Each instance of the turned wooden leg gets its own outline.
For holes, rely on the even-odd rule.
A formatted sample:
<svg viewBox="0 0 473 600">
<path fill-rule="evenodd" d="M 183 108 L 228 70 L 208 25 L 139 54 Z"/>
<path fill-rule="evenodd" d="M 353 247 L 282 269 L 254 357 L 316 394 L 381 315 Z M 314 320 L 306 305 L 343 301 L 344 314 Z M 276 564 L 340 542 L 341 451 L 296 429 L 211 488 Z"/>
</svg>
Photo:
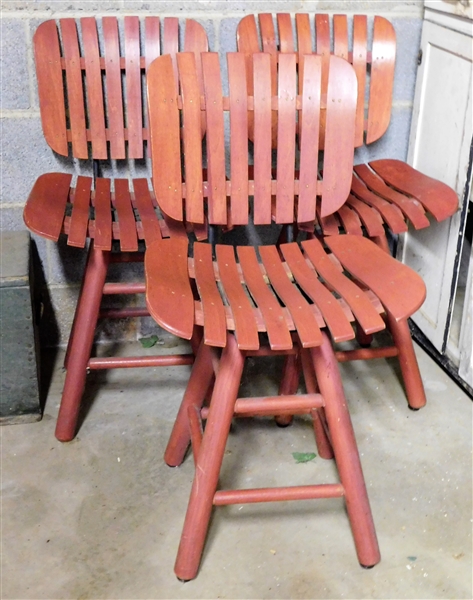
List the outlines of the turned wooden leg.
<svg viewBox="0 0 473 600">
<path fill-rule="evenodd" d="M 213 499 L 216 491 L 227 438 L 230 428 L 244 364 L 244 357 L 238 348 L 234 335 L 230 334 L 227 337 L 227 344 L 222 353 L 206 424 L 199 452 L 196 458 L 196 469 L 175 566 L 175 573 L 180 580 L 192 580 L 197 574 L 213 505 Z"/>
<path fill-rule="evenodd" d="M 87 373 L 87 367 L 91 352 L 102 296 L 103 289 L 111 253 L 95 249 L 92 242 L 89 251 L 83 283 L 68 347 L 69 351 L 66 376 L 55 434 L 58 440 L 64 442 L 72 440 L 75 436 L 79 411 Z"/>
<path fill-rule="evenodd" d="M 380 554 L 370 507 L 365 485 L 355 437 L 350 418 L 342 385 L 337 361 L 331 344 L 327 334 L 323 332 L 324 340 L 322 346 L 310 350 L 318 385 L 324 400 L 326 417 L 331 437 L 332 445 L 341 482 L 344 488 L 347 509 L 359 562 L 363 567 L 372 567 L 380 561 Z"/>
<path fill-rule="evenodd" d="M 296 395 L 299 382 L 299 375 L 300 371 L 298 357 L 296 354 L 292 354 L 285 357 L 281 382 L 278 393 L 280 396 L 287 395 Z M 274 418 L 279 427 L 285 427 L 291 424 L 293 420 L 293 415 L 278 415 Z"/>
</svg>

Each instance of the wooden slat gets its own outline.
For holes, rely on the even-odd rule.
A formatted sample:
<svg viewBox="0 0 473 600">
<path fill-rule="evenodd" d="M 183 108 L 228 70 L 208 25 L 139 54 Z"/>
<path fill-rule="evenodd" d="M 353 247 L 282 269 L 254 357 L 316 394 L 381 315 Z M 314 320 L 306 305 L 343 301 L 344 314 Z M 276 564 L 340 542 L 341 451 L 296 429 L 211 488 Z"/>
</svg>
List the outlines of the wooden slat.
<svg viewBox="0 0 473 600">
<path fill-rule="evenodd" d="M 385 132 L 389 124 L 391 112 L 394 77 L 396 43 L 394 27 L 383 17 L 375 16 L 374 20 L 370 85 L 370 90 L 368 112 L 368 122 L 366 138 L 366 143 L 369 144 L 380 138 Z"/>
<path fill-rule="evenodd" d="M 398 321 L 411 316 L 422 304 L 425 298 L 426 290 L 425 285 L 421 277 L 410 268 L 391 257 L 371 241 L 359 236 L 338 236 L 326 240 L 327 245 L 331 249 L 347 271 L 369 288 L 377 295 L 386 310 L 390 314 Z"/>
<path fill-rule="evenodd" d="M 271 94 L 270 60 L 268 54 L 255 54 L 253 58 L 254 88 L 254 220 L 256 224 L 271 224 Z"/>
<path fill-rule="evenodd" d="M 295 48 L 293 32 L 292 28 L 291 17 L 289 13 L 279 13 L 277 16 L 278 31 L 279 37 L 279 51 L 282 53 L 295 53 Z"/>
<path fill-rule="evenodd" d="M 78 38 L 75 19 L 62 19 L 60 20 L 66 75 L 68 108 L 71 134 L 72 148 L 73 155 L 77 158 L 82 159 L 88 159 L 88 152 L 84 103 L 84 93 L 82 81 L 82 73 L 80 61 L 79 43 Z"/>
<path fill-rule="evenodd" d="M 304 348 L 317 346 L 322 343 L 322 336 L 315 316 L 309 304 L 305 299 L 297 288 L 293 285 L 284 269 L 276 246 L 261 246 L 259 249 L 260 256 L 269 278 L 272 286 L 277 294 L 287 307 L 294 321 L 301 343 Z"/>
<path fill-rule="evenodd" d="M 126 116 L 128 135 L 128 157 L 137 159 L 143 157 L 143 126 L 141 76 L 140 59 L 140 42 L 139 17 L 124 17 L 125 51 L 126 93 Z"/>
<path fill-rule="evenodd" d="M 160 43 L 160 22 L 159 17 L 153 17 L 149 16 L 145 18 L 145 62 L 147 71 L 154 59 L 161 55 Z"/>
<path fill-rule="evenodd" d="M 353 58 L 352 63 L 356 73 L 358 84 L 358 91 L 355 138 L 355 147 L 359 147 L 363 145 L 364 135 L 364 113 L 365 95 L 367 62 L 367 17 L 364 15 L 355 15 L 353 18 Z"/>
<path fill-rule="evenodd" d="M 338 216 L 346 233 L 353 235 L 362 235 L 363 233 L 361 228 L 361 224 L 360 219 L 355 211 L 345 204 L 337 212 Z"/>
<path fill-rule="evenodd" d="M 402 214 L 398 207 L 381 198 L 369 190 L 363 182 L 354 175 L 352 181 L 351 189 L 352 193 L 369 205 L 376 209 L 382 216 L 384 220 L 388 225 L 391 230 L 395 233 L 402 233 L 408 230 Z"/>
<path fill-rule="evenodd" d="M 250 14 L 241 19 L 237 27 L 237 43 L 238 51 L 244 54 L 245 58 L 248 95 L 253 95 L 253 55 L 261 51 L 255 17 L 254 15 Z M 248 113 L 248 135 L 250 140 L 254 140 L 253 110 Z"/>
<path fill-rule="evenodd" d="M 154 242 L 148 247 L 145 256 L 146 298 L 146 303 L 150 313 L 157 323 L 168 331 L 185 339 L 190 339 L 194 331 L 194 299 L 188 275 L 188 260 L 187 256 L 188 246 L 187 240 L 178 238 L 171 238 Z"/>
<path fill-rule="evenodd" d="M 82 36 L 83 53 L 85 61 L 85 69 L 87 84 L 87 100 L 88 116 L 92 147 L 92 157 L 99 160 L 108 159 L 105 126 L 104 100 L 97 30 L 95 17 L 85 17 L 80 20 L 81 24 Z"/>
<path fill-rule="evenodd" d="M 95 228 L 94 245 L 96 249 L 107 251 L 111 250 L 112 236 L 112 224 L 111 201 L 111 183 L 110 179 L 101 178 L 97 178 L 95 184 L 95 195 L 94 199 L 95 217 Z"/>
<path fill-rule="evenodd" d="M 200 89 L 197 75 L 195 55 L 191 52 L 177 54 L 177 60 L 180 79 L 183 108 L 183 144 L 186 179 L 186 220 L 192 223 L 204 223 L 204 218 L 202 166 L 201 126 L 200 93 Z"/>
<path fill-rule="evenodd" d="M 40 176 L 36 181 L 26 203 L 23 215 L 24 221 L 27 227 L 34 232 L 46 238 L 54 241 L 58 240 L 62 229 L 66 206 L 68 199 L 72 175 L 64 173 L 48 173 Z"/>
<path fill-rule="evenodd" d="M 39 25 L 33 37 L 39 100 L 43 132 L 47 142 L 54 151 L 64 156 L 68 156 L 68 149 L 66 125 L 66 116 L 63 87 L 63 77 L 58 33 L 55 21 L 49 20 Z"/>
<path fill-rule="evenodd" d="M 292 348 L 292 340 L 284 315 L 283 310 L 278 301 L 265 281 L 254 248 L 247 246 L 238 246 L 237 251 L 239 260 L 245 282 L 257 306 L 260 310 L 265 324 L 270 345 L 273 350 L 280 350 Z"/>
<path fill-rule="evenodd" d="M 149 113 L 152 154 L 154 158 L 153 163 L 153 185 L 156 197 L 162 210 L 173 219 L 183 221 L 183 212 L 181 174 L 181 160 L 179 114 L 172 62 L 170 55 L 165 55 L 156 59 L 148 71 L 148 104 L 151 109 Z"/>
<path fill-rule="evenodd" d="M 406 163 L 401 161 L 390 159 L 383 159 L 370 162 L 369 166 L 392 187 L 399 191 L 415 198 L 439 221 L 441 221 L 453 215 L 458 208 L 458 198 L 454 190 L 445 184 L 418 171 Z"/>
<path fill-rule="evenodd" d="M 302 96 L 302 110 L 300 158 L 299 193 L 298 200 L 297 221 L 301 223 L 315 220 L 318 171 L 318 150 L 320 122 L 321 64 L 321 57 L 314 55 L 305 56 L 305 63 Z"/>
<path fill-rule="evenodd" d="M 216 250 L 217 263 L 222 285 L 230 306 L 235 326 L 235 331 L 238 347 L 243 350 L 255 350 L 259 348 L 258 330 L 252 305 L 241 284 L 236 262 L 233 246 L 217 245 Z"/>
<path fill-rule="evenodd" d="M 212 259 L 212 248 L 210 244 L 204 243 L 195 243 L 193 247 L 194 253 L 194 262 L 195 278 L 197 287 L 202 304 L 204 319 L 204 340 L 207 345 L 219 347 L 224 347 L 226 343 L 227 330 L 225 308 L 216 284 L 214 272 L 214 265 Z"/>
<path fill-rule="evenodd" d="M 88 177 L 78 176 L 73 199 L 73 205 L 67 242 L 68 245 L 83 248 L 86 243 L 89 219 L 89 213 L 92 182 L 92 178 Z"/>
<path fill-rule="evenodd" d="M 176 87 L 178 83 L 178 73 L 176 56 L 179 50 L 179 20 L 175 17 L 167 17 L 164 19 L 163 34 L 163 54 L 168 54 L 172 57 L 172 61 L 175 77 Z M 177 87 L 175 91 L 179 91 Z"/>
<path fill-rule="evenodd" d="M 350 190 L 351 172 L 353 163 L 357 85 L 355 73 L 350 65 L 341 58 L 332 56 L 330 60 L 330 70 L 327 97 L 326 125 L 323 176 L 323 188 L 320 212 L 322 217 L 334 212 L 345 202 Z"/>
<path fill-rule="evenodd" d="M 346 205 L 351 207 L 357 213 L 366 229 L 368 236 L 372 238 L 379 236 L 384 236 L 385 234 L 383 222 L 378 212 L 351 194 L 350 194 L 347 200 Z"/>
<path fill-rule="evenodd" d="M 335 342 L 339 342 L 353 339 L 354 335 L 353 329 L 343 310 L 337 300 L 327 288 L 318 280 L 316 272 L 309 267 L 297 243 L 290 243 L 279 246 L 290 269 L 298 284 L 316 305 L 319 309 L 328 327 Z"/>
<path fill-rule="evenodd" d="M 277 58 L 277 49 L 276 36 L 274 26 L 273 18 L 271 13 L 261 13 L 258 15 L 262 45 L 262 51 L 268 53 Z"/>
<path fill-rule="evenodd" d="M 420 229 L 429 226 L 430 222 L 426 216 L 423 207 L 418 201 L 396 191 L 391 187 L 386 185 L 382 179 L 378 176 L 366 165 L 359 165 L 354 168 L 355 172 L 368 188 L 380 196 L 396 205 L 411 222 L 416 229 Z"/>
<path fill-rule="evenodd" d="M 334 54 L 348 61 L 348 32 L 347 15 L 333 15 L 333 26 L 334 48 Z"/>
<path fill-rule="evenodd" d="M 310 24 L 309 15 L 305 13 L 296 13 L 295 17 L 296 21 L 297 40 L 298 60 L 299 88 L 299 94 L 302 94 L 304 77 L 304 55 L 312 54 L 312 42 Z"/>
<path fill-rule="evenodd" d="M 144 237 L 147 246 L 148 246 L 157 239 L 161 239 L 162 237 L 156 212 L 155 212 L 147 179 L 141 178 L 139 179 L 134 179 L 133 183 L 136 207 L 140 217 L 143 229 Z"/>
<path fill-rule="evenodd" d="M 231 189 L 230 204 L 231 220 L 234 225 L 242 225 L 248 223 L 248 143 L 247 139 L 248 125 L 247 92 L 246 86 L 245 57 L 240 53 L 227 53 L 230 105 L 230 155 Z"/>
<path fill-rule="evenodd" d="M 122 159 L 126 158 L 125 149 L 124 126 L 123 101 L 120 61 L 120 55 L 117 18 L 113 17 L 103 17 L 102 22 L 104 39 L 105 57 L 106 91 L 107 116 L 110 144 L 110 155 L 112 159 Z"/>
<path fill-rule="evenodd" d="M 208 52 L 208 41 L 206 32 L 202 25 L 201 25 L 192 19 L 187 19 L 185 27 L 184 50 L 186 52 L 194 52 L 200 91 L 201 96 L 204 96 L 203 76 L 202 69 L 201 52 Z M 202 135 L 204 135 L 206 121 L 205 114 L 202 110 L 201 115 L 201 119 Z"/>
<path fill-rule="evenodd" d="M 207 160 L 209 191 L 208 204 L 208 215 L 210 224 L 216 224 L 223 225 L 227 223 L 226 185 L 225 176 L 225 151 L 222 88 L 220 73 L 219 57 L 217 53 L 204 53 L 202 57 L 203 75 L 205 92 L 207 125 L 206 129 L 207 141 Z"/>
<path fill-rule="evenodd" d="M 120 248 L 122 252 L 130 252 L 138 250 L 138 243 L 136 227 L 136 223 L 133 210 L 128 180 L 124 179 L 115 179 L 114 182 L 115 187 L 114 204 L 117 214 L 119 230 Z"/>
<path fill-rule="evenodd" d="M 383 320 L 372 305 L 367 296 L 356 284 L 343 275 L 337 268 L 324 250 L 319 240 L 313 239 L 301 242 L 305 253 L 312 263 L 315 269 L 329 286 L 335 290 L 347 303 L 366 334 L 370 334 L 382 330 L 385 326 Z M 326 240 L 345 238 L 362 239 L 358 236 L 328 236 Z"/>
<path fill-rule="evenodd" d="M 275 216 L 276 222 L 280 224 L 293 223 L 294 219 L 294 186 L 295 152 L 296 112 L 296 54 L 281 54 L 279 60 L 278 95 L 278 138 L 277 171 L 276 206 Z"/>
<path fill-rule="evenodd" d="M 322 98 L 326 98 L 328 83 L 329 68 L 331 48 L 330 37 L 330 27 L 328 14 L 315 14 L 316 46 L 316 53 L 323 57 L 322 62 Z M 322 112 L 321 119 L 320 142 L 320 149 L 323 149 L 325 144 L 326 114 Z"/>
</svg>

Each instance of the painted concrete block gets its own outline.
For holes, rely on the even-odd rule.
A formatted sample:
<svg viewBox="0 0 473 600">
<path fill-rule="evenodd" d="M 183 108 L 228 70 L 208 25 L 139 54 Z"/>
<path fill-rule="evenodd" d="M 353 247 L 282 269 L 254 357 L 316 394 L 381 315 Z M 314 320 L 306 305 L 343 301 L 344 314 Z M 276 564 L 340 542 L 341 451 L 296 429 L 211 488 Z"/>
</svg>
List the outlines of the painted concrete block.
<svg viewBox="0 0 473 600">
<path fill-rule="evenodd" d="M 1 106 L 3 110 L 8 109 L 14 110 L 21 109 L 26 109 L 30 108 L 27 42 L 27 36 L 24 21 L 16 19 L 2 18 L 0 21 L 0 49 L 0 68 L 2 74 L 0 80 Z"/>
</svg>

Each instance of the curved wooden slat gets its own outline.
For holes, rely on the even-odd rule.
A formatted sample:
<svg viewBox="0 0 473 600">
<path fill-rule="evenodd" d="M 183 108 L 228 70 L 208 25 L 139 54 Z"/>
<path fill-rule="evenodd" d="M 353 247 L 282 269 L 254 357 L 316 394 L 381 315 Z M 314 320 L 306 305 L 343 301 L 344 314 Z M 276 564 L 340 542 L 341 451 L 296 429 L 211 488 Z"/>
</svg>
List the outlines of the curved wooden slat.
<svg viewBox="0 0 473 600">
<path fill-rule="evenodd" d="M 31 231 L 46 238 L 54 241 L 58 240 L 62 229 L 66 205 L 68 201 L 70 186 L 72 179 L 72 175 L 64 173 L 48 173 L 42 175 L 37 179 L 27 200 L 23 214 L 23 218 L 26 225 Z"/>
<path fill-rule="evenodd" d="M 357 236 L 338 236 L 325 239 L 326 243 L 340 261 L 346 270 L 362 283 L 367 286 L 377 295 L 387 312 L 397 321 L 405 319 L 412 315 L 423 303 L 426 293 L 425 285 L 421 277 L 415 272 L 390 256 L 368 239 Z"/>
<path fill-rule="evenodd" d="M 320 212 L 323 217 L 335 212 L 345 202 L 350 191 L 351 175 L 354 153 L 355 118 L 357 94 L 357 83 L 355 74 L 352 67 L 341 58 L 332 56 L 330 60 L 330 69 L 327 96 L 327 101 L 323 181 L 323 188 Z"/>
<path fill-rule="evenodd" d="M 78 176 L 72 200 L 73 205 L 67 241 L 67 245 L 84 248 L 85 247 L 89 221 L 89 213 L 91 192 L 92 182 L 92 178 L 88 177 Z"/>
<path fill-rule="evenodd" d="M 309 15 L 304 13 L 296 13 L 295 17 L 296 21 L 297 42 L 298 60 L 299 86 L 299 94 L 303 94 L 304 68 L 304 56 L 307 55 L 312 54 L 312 39 L 310 25 Z"/>
<path fill-rule="evenodd" d="M 56 152 L 64 156 L 68 156 L 68 149 L 66 125 L 66 116 L 63 87 L 63 77 L 61 65 L 61 58 L 58 33 L 55 21 L 50 20 L 42 23 L 37 28 L 33 38 L 39 101 L 40 107 L 43 132 L 48 145 Z"/>
<path fill-rule="evenodd" d="M 179 20 L 175 17 L 164 17 L 163 32 L 163 38 L 162 42 L 163 48 L 163 54 L 169 54 L 172 58 L 172 62 L 174 70 L 176 85 L 178 84 L 178 73 L 176 56 L 179 50 Z M 178 92 L 178 88 L 176 87 L 176 92 Z"/>
<path fill-rule="evenodd" d="M 206 32 L 203 26 L 193 19 L 186 19 L 184 43 L 184 52 L 194 52 L 200 91 L 201 96 L 204 96 L 203 75 L 202 70 L 201 53 L 208 52 L 208 41 Z M 202 136 L 205 132 L 205 113 L 202 111 L 201 118 Z"/>
<path fill-rule="evenodd" d="M 91 17 L 85 17 L 80 19 L 82 34 L 83 53 L 85 62 L 85 69 L 87 84 L 87 107 L 92 149 L 92 158 L 101 160 L 108 158 L 105 125 L 104 100 L 100 62 L 97 28 L 95 18 Z"/>
<path fill-rule="evenodd" d="M 111 183 L 110 179 L 101 178 L 97 178 L 95 184 L 95 191 L 93 203 L 95 211 L 95 227 L 94 244 L 95 248 L 99 250 L 110 251 L 112 242 L 112 223 L 111 200 Z"/>
<path fill-rule="evenodd" d="M 75 157 L 81 159 L 88 159 L 88 152 L 84 103 L 84 93 L 82 81 L 82 73 L 80 59 L 79 43 L 75 19 L 61 19 L 60 21 L 66 76 L 67 101 L 70 125 L 72 146 L 72 152 Z"/>
<path fill-rule="evenodd" d="M 263 317 L 270 345 L 273 350 L 291 349 L 293 345 L 291 337 L 284 315 L 283 310 L 278 301 L 265 281 L 255 251 L 254 247 L 246 247 L 238 246 L 237 252 L 244 279 L 253 298 Z"/>
<path fill-rule="evenodd" d="M 242 53 L 245 57 L 247 85 L 248 95 L 253 95 L 253 55 L 262 51 L 261 50 L 255 16 L 251 14 L 246 16 L 238 23 L 237 30 L 237 43 L 238 51 Z M 254 140 L 253 123 L 253 111 L 249 111 L 248 118 L 248 135 L 250 140 Z"/>
<path fill-rule="evenodd" d="M 325 251 L 319 240 L 315 239 L 305 241 L 301 243 L 305 254 L 310 260 L 315 269 L 324 280 L 326 284 L 332 288 L 346 301 L 365 333 L 370 334 L 384 329 L 385 325 L 383 320 L 372 305 L 367 296 L 356 284 L 343 275 L 334 264 Z M 327 241 L 334 239 L 344 238 L 363 239 L 357 236 L 330 236 L 324 239 Z"/>
<path fill-rule="evenodd" d="M 424 174 L 405 163 L 401 161 L 392 159 L 383 159 L 370 162 L 369 166 L 394 189 L 413 197 L 417 200 L 435 217 L 437 221 L 441 221 L 453 215 L 458 209 L 458 198 L 454 190 L 445 184 Z"/>
<path fill-rule="evenodd" d="M 316 272 L 309 267 L 297 243 L 290 243 L 280 245 L 281 252 L 298 284 L 316 305 L 319 309 L 328 327 L 335 342 L 345 341 L 354 338 L 354 332 L 352 327 L 339 303 L 330 291 L 318 280 Z"/>
<path fill-rule="evenodd" d="M 348 61 L 348 30 L 347 15 L 333 15 L 333 42 L 334 54 Z"/>
<path fill-rule="evenodd" d="M 387 186 L 382 179 L 378 176 L 366 165 L 359 165 L 354 168 L 355 172 L 369 189 L 385 199 L 388 200 L 397 206 L 411 222 L 416 229 L 420 229 L 429 226 L 430 222 L 426 216 L 423 207 L 418 201 L 396 191 L 391 187 Z"/>
<path fill-rule="evenodd" d="M 350 194 L 347 200 L 346 205 L 352 208 L 360 218 L 367 231 L 368 237 L 376 237 L 385 235 L 385 233 L 382 220 L 378 212 L 351 194 Z"/>
<path fill-rule="evenodd" d="M 318 183 L 318 149 L 320 125 L 320 96 L 322 69 L 321 57 L 310 55 L 305 57 L 305 65 L 303 77 L 301 123 L 299 190 L 297 212 L 297 219 L 299 223 L 309 222 L 315 219 L 316 202 Z"/>
<path fill-rule="evenodd" d="M 230 102 L 230 161 L 231 183 L 230 206 L 232 224 L 241 225 L 248 223 L 248 213 L 249 209 L 248 196 L 248 118 L 245 59 L 241 53 L 227 53 Z"/>
<path fill-rule="evenodd" d="M 149 114 L 151 147 L 154 159 L 152 164 L 153 178 L 153 185 L 157 200 L 162 210 L 173 219 L 181 221 L 183 217 L 180 140 L 179 121 L 180 116 L 177 102 L 176 87 L 171 57 L 167 54 L 156 59 L 148 70 L 148 106 L 153 106 L 157 108 Z"/>
<path fill-rule="evenodd" d="M 364 15 L 354 15 L 353 20 L 353 39 L 352 62 L 356 75 L 358 83 L 357 113 L 356 118 L 355 143 L 355 147 L 359 147 L 363 145 L 364 137 L 364 113 L 366 80 L 367 62 L 367 17 Z"/>
<path fill-rule="evenodd" d="M 361 223 L 357 213 L 345 204 L 336 212 L 339 217 L 343 227 L 346 233 L 352 235 L 362 235 Z"/>
<path fill-rule="evenodd" d="M 227 326 L 225 308 L 215 280 L 214 265 L 212 258 L 212 248 L 210 244 L 204 243 L 195 243 L 193 247 L 194 251 L 194 262 L 195 278 L 197 287 L 202 304 L 204 319 L 204 340 L 207 345 L 219 347 L 225 347 L 227 336 Z"/>
<path fill-rule="evenodd" d="M 253 55 L 254 93 L 254 220 L 256 224 L 271 224 L 271 159 L 271 85 L 270 62 L 268 54 L 260 54 Z"/>
<path fill-rule="evenodd" d="M 390 121 L 393 89 L 396 46 L 395 32 L 391 23 L 383 17 L 375 16 L 374 20 L 369 100 L 368 113 L 368 120 L 366 138 L 366 143 L 370 144 L 381 137 L 387 129 Z"/>
<path fill-rule="evenodd" d="M 241 284 L 236 262 L 233 246 L 216 245 L 216 256 L 221 282 L 230 306 L 235 326 L 235 333 L 239 349 L 244 350 L 255 350 L 259 348 L 258 328 L 255 320 L 253 307 Z"/>
<path fill-rule="evenodd" d="M 296 54 L 281 54 L 279 60 L 278 93 L 278 123 L 277 173 L 276 202 L 275 219 L 278 224 L 294 223 L 294 186 L 295 152 L 296 112 L 296 96 L 297 92 L 296 73 Z"/>
<path fill-rule="evenodd" d="M 112 159 L 126 159 L 125 148 L 124 125 L 123 100 L 121 76 L 120 55 L 118 28 L 118 23 L 116 17 L 103 17 L 102 22 L 104 41 L 105 56 L 106 94 L 107 115 L 110 145 L 110 155 Z"/>
<path fill-rule="evenodd" d="M 161 54 L 160 39 L 160 21 L 159 17 L 155 17 L 147 16 L 145 19 L 145 58 L 146 70 L 148 70 L 152 62 Z"/>
<path fill-rule="evenodd" d="M 204 223 L 202 164 L 201 129 L 200 90 L 197 74 L 195 55 L 190 52 L 177 54 L 177 59 L 181 89 L 183 108 L 183 145 L 186 179 L 186 220 L 192 223 Z"/>
<path fill-rule="evenodd" d="M 141 68 L 140 63 L 140 40 L 139 17 L 124 17 L 124 30 L 126 89 L 126 116 L 128 139 L 128 157 L 137 159 L 143 157 L 143 125 L 142 102 Z"/>
<path fill-rule="evenodd" d="M 322 342 L 322 336 L 315 316 L 308 302 L 288 277 L 280 258 L 276 246 L 260 246 L 259 251 L 261 259 L 272 286 L 277 294 L 288 308 L 295 325 L 303 348 L 311 348 L 315 346 L 319 346 Z"/>
<path fill-rule="evenodd" d="M 113 200 L 117 215 L 119 231 L 120 247 L 121 251 L 126 252 L 138 251 L 138 242 L 136 228 L 136 223 L 133 211 L 128 179 L 114 179 L 115 191 Z"/>
<path fill-rule="evenodd" d="M 149 188 L 147 179 L 142 178 L 140 179 L 134 179 L 133 182 L 135 202 L 141 221 L 143 229 L 144 238 L 147 246 L 156 240 L 162 238 L 161 230 L 159 224 L 158 218 L 154 208 Z"/>
<path fill-rule="evenodd" d="M 180 238 L 170 238 L 156 241 L 147 248 L 144 258 L 146 286 L 146 303 L 151 316 L 162 327 L 171 333 L 185 339 L 191 339 L 194 328 L 194 300 L 188 273 L 188 241 Z"/>
<path fill-rule="evenodd" d="M 279 37 L 279 51 L 282 53 L 295 53 L 295 48 L 293 32 L 292 28 L 291 17 L 289 13 L 279 13 L 277 16 L 278 31 Z"/>
</svg>

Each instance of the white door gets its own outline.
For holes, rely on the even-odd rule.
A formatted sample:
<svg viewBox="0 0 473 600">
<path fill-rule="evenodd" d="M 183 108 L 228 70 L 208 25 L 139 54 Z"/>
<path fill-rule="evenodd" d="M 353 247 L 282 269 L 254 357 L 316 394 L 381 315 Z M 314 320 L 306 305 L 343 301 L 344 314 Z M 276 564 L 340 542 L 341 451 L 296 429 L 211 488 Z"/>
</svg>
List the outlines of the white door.
<svg viewBox="0 0 473 600">
<path fill-rule="evenodd" d="M 427 298 L 423 306 L 413 317 L 414 321 L 439 352 L 444 352 L 449 329 L 449 308 L 453 302 L 456 286 L 454 267 L 461 251 L 461 230 L 464 226 L 464 212 L 462 206 L 465 195 L 472 137 L 473 108 L 472 103 L 472 37 L 466 33 L 462 33 L 429 21 L 428 11 L 426 11 L 421 43 L 422 59 L 418 71 L 409 147 L 408 162 L 417 169 L 450 185 L 457 193 L 460 200 L 460 210 L 446 222 L 438 223 L 433 220 L 429 228 L 418 231 L 409 230 L 400 241 L 398 257 L 421 275 L 427 285 Z"/>
</svg>

